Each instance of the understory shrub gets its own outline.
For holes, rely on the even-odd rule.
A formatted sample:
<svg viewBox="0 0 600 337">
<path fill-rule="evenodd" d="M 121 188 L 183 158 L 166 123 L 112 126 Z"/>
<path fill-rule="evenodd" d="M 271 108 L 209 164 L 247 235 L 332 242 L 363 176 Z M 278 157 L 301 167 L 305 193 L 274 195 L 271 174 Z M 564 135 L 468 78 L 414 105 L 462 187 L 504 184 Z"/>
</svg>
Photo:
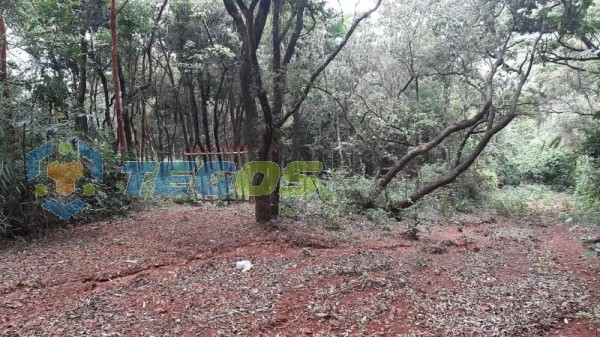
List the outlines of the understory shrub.
<svg viewBox="0 0 600 337">
<path fill-rule="evenodd" d="M 522 175 L 517 164 L 511 161 L 507 160 L 503 160 L 500 166 L 494 170 L 495 174 L 497 175 L 498 181 L 498 187 L 511 186 L 519 186 L 522 181 Z"/>
<path fill-rule="evenodd" d="M 553 193 L 548 187 L 541 185 L 521 185 L 515 187 L 511 186 L 507 186 L 501 189 L 498 189 L 488 194 L 485 203 L 489 208 L 491 210 L 495 210 L 499 215 L 508 216 L 521 214 L 527 211 L 530 203 L 537 200 L 550 199 L 553 197 Z"/>
<path fill-rule="evenodd" d="M 56 193 L 53 182 L 44 174 L 31 181 L 27 181 L 24 160 L 15 156 L 3 156 L 0 162 L 0 237 L 6 237 L 22 235 L 52 226 L 56 226 L 67 223 L 84 223 L 124 214 L 130 208 L 131 200 L 123 194 L 128 177 L 121 173 L 122 161 L 112 150 L 89 143 L 104 154 L 104 180 L 98 181 L 86 178 L 89 174 L 84 173 L 84 177 L 77 182 L 74 195 L 91 206 L 84 211 L 77 214 L 67 221 L 62 220 L 53 214 L 43 209 L 42 204 L 53 198 L 64 203 L 70 202 L 72 198 L 65 198 Z M 79 155 L 73 152 L 67 156 L 59 156 L 55 152 L 41 163 L 40 172 L 46 172 L 48 163 L 57 160 L 64 163 L 74 160 L 81 162 L 84 166 L 84 172 L 89 172 L 89 164 L 87 160 L 79 160 Z M 95 188 L 95 193 L 90 196 L 84 196 L 82 192 L 82 186 L 90 182 Z M 45 185 L 47 190 L 47 195 L 39 197 L 35 193 L 36 185 Z"/>
<path fill-rule="evenodd" d="M 96 193 L 90 197 L 85 197 L 84 201 L 91 205 L 87 210 L 74 216 L 73 221 L 80 223 L 100 220 L 116 216 L 121 216 L 125 215 L 132 205 L 133 200 L 139 202 L 139 198 L 134 199 L 125 195 L 125 191 L 129 175 L 122 172 L 122 166 L 124 161 L 131 160 L 135 160 L 131 154 L 127 154 L 123 159 L 111 149 L 106 147 L 96 146 L 94 147 L 103 154 L 104 164 L 104 179 L 101 181 L 93 181 L 96 188 Z M 84 159 L 83 162 L 87 173 L 88 167 L 88 162 Z M 81 186 L 86 182 L 92 182 L 84 178 L 84 182 L 77 184 Z M 81 196 L 81 188 L 78 186 L 77 194 Z"/>
<path fill-rule="evenodd" d="M 33 185 L 26 181 L 24 173 L 24 166 L 21 162 L 5 159 L 0 162 L 0 237 L 4 237 L 16 234 L 27 232 L 33 225 L 37 221 L 44 219 L 44 215 L 40 211 L 41 202 L 34 197 L 33 192 Z"/>
<path fill-rule="evenodd" d="M 593 158 L 600 158 L 600 121 L 596 120 L 586 126 L 583 130 L 583 139 L 581 145 L 581 150 L 583 154 Z"/>
<path fill-rule="evenodd" d="M 551 186 L 555 189 L 561 191 L 572 190 L 575 184 L 575 176 L 577 157 L 576 152 L 569 150 L 557 149 L 553 151 L 545 153 L 543 158 L 541 158 L 537 173 L 542 183 Z"/>
<path fill-rule="evenodd" d="M 432 196 L 434 197 L 439 210 L 442 214 L 446 214 L 454 210 L 461 212 L 473 212 L 480 206 L 485 199 L 487 194 L 497 189 L 500 184 L 499 177 L 494 171 L 482 168 L 478 169 L 472 168 L 462 174 L 451 184 L 433 193 Z M 441 165 L 435 168 L 430 165 L 424 167 L 422 174 L 423 184 L 427 184 L 433 181 L 443 174 L 447 172 L 446 165 Z"/>
<path fill-rule="evenodd" d="M 581 150 L 582 155 L 578 158 L 576 167 L 575 178 L 575 194 L 582 199 L 584 206 L 597 209 L 600 208 L 600 121 L 594 121 L 586 126 L 583 131 L 583 139 L 581 145 Z"/>
<path fill-rule="evenodd" d="M 585 207 L 592 208 L 597 208 L 600 204 L 600 161 L 599 159 L 586 156 L 580 156 L 577 161 L 575 176 L 575 194 L 582 200 Z"/>
<path fill-rule="evenodd" d="M 368 201 L 368 191 L 373 181 L 364 177 L 351 175 L 344 171 L 338 171 L 328 170 L 326 176 L 319 179 L 317 193 L 320 201 L 326 205 L 334 206 L 342 211 L 350 210 L 355 212 L 363 208 Z"/>
</svg>

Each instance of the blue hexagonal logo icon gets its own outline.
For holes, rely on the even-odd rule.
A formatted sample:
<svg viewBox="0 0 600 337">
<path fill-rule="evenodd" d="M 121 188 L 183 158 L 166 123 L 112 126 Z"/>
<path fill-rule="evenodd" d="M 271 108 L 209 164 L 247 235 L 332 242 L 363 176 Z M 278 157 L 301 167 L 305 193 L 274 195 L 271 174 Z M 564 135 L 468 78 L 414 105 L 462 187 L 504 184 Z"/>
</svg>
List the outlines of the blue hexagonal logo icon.
<svg viewBox="0 0 600 337">
<path fill-rule="evenodd" d="M 45 167 L 45 172 L 42 172 L 42 162 L 53 154 L 54 148 L 51 141 L 38 147 L 27 154 L 26 169 L 28 181 L 44 176 L 50 178 L 54 183 L 56 193 L 62 197 L 67 198 L 71 196 L 77 189 L 77 184 L 84 176 L 84 164 L 78 161 L 71 161 L 65 164 L 59 160 L 48 163 Z M 79 156 L 89 161 L 90 177 L 100 181 L 103 179 L 103 157 L 101 153 L 79 139 L 74 138 L 67 142 L 60 143 L 58 147 L 60 154 L 66 156 L 72 152 L 72 148 L 71 144 L 76 144 Z M 88 208 L 88 204 L 78 198 L 67 203 L 63 203 L 53 198 L 52 198 L 41 206 L 64 220 L 68 219 Z M 35 186 L 35 193 L 40 197 L 44 197 L 49 193 L 46 184 L 40 184 Z M 93 196 L 96 190 L 94 185 L 88 183 L 81 187 L 82 191 L 85 196 Z"/>
</svg>

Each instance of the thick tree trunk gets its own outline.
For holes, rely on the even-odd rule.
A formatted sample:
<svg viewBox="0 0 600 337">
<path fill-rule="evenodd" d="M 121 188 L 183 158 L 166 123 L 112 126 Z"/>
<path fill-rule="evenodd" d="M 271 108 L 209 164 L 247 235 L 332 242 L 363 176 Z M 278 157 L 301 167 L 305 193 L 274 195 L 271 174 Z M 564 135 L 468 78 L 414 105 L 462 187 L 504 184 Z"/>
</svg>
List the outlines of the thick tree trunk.
<svg viewBox="0 0 600 337">
<path fill-rule="evenodd" d="M 111 0 L 110 25 L 111 23 L 111 40 L 112 50 L 111 55 L 115 96 L 115 110 L 117 121 L 117 137 L 119 145 L 119 151 L 121 154 L 125 154 L 127 150 L 127 146 L 122 109 L 121 90 L 119 71 L 118 48 L 118 42 L 116 16 L 117 12 L 116 7 L 116 0 Z"/>
<path fill-rule="evenodd" d="M 250 66 L 246 56 L 243 56 L 240 67 L 240 82 L 243 87 L 249 87 L 245 90 L 241 90 L 242 101 L 244 113 L 244 137 L 250 148 L 250 151 L 256 151 L 260 145 L 260 137 L 255 137 L 258 127 L 258 115 L 253 86 L 254 88 L 252 77 L 250 71 Z"/>
<path fill-rule="evenodd" d="M 310 92 L 314 83 L 325 69 L 335 58 L 347 43 L 360 22 L 364 20 L 380 6 L 382 0 L 378 0 L 376 7 L 364 14 L 354 21 L 344 39 L 319 67 L 311 74 L 307 84 L 302 91 L 299 98 L 288 112 L 283 116 L 283 100 L 285 92 L 286 78 L 286 70 L 296 51 L 296 46 L 304 27 L 304 12 L 309 0 L 295 1 L 293 10 L 294 28 L 290 36 L 283 57 L 281 50 L 281 44 L 283 40 L 280 24 L 283 0 L 275 0 L 273 11 L 273 38 L 272 42 L 273 62 L 272 70 L 274 75 L 272 96 L 274 101 L 272 106 L 262 81 L 260 65 L 258 61 L 257 50 L 262 37 L 271 5 L 271 0 L 254 0 L 249 7 L 241 1 L 223 0 L 225 6 L 228 12 L 233 19 L 237 31 L 243 43 L 241 56 L 240 75 L 240 84 L 242 88 L 242 97 L 246 114 L 246 132 L 248 136 L 259 132 L 263 133 L 261 137 L 250 137 L 252 149 L 259 149 L 256 157 L 258 161 L 270 160 L 279 161 L 280 154 L 279 145 L 280 129 L 286 121 L 290 117 L 299 109 Z M 257 222 L 267 222 L 278 212 L 278 194 L 272 196 L 257 197 L 255 212 Z M 259 129 L 253 126 L 258 122 L 257 99 L 260 105 L 264 119 Z M 272 208 L 270 202 L 276 198 L 277 202 Z"/>
<path fill-rule="evenodd" d="M 262 223 L 269 222 L 273 217 L 273 195 L 258 196 L 255 200 L 255 218 L 257 222 Z M 260 148 L 257 155 L 257 161 L 269 161 L 270 159 L 271 149 L 273 140 L 272 129 L 268 128 L 264 132 Z M 259 186 L 263 183 L 264 176 L 258 173 L 253 180 L 253 186 Z"/>
<path fill-rule="evenodd" d="M 260 73 L 256 52 L 261 39 L 270 6 L 270 0 L 260 0 L 259 16 L 255 17 L 253 12 L 242 8 L 242 15 L 232 0 L 223 0 L 226 8 L 233 19 L 238 33 L 242 41 L 242 48 L 239 73 L 240 84 L 242 88 L 241 94 L 245 115 L 245 137 L 251 151 L 256 151 L 252 157 L 259 161 L 269 161 L 269 156 L 271 139 L 264 134 L 258 137 L 255 136 L 263 127 L 259 119 L 256 99 L 262 87 L 258 85 L 260 81 Z M 263 223 L 271 220 L 270 196 L 257 196 L 255 200 L 255 218 L 257 222 Z M 257 186 L 261 184 L 264 177 L 256 175 L 253 180 L 253 184 Z M 263 105 L 269 102 L 262 101 Z"/>
<path fill-rule="evenodd" d="M 271 111 L 273 120 L 278 120 L 282 118 L 284 102 L 286 75 L 286 70 L 282 69 L 281 36 L 281 13 L 283 0 L 273 0 L 272 33 L 272 55 L 273 83 L 272 106 Z M 280 135 L 273 129 L 269 134 L 271 139 L 268 140 L 270 144 L 270 152 L 271 160 L 281 167 Z M 271 216 L 275 217 L 279 216 L 280 182 L 280 178 L 275 189 L 270 196 L 270 202 Z M 266 125 L 267 129 L 272 126 Z M 299 10 L 304 11 L 303 7 Z M 303 6 L 305 2 L 301 2 Z M 295 43 L 293 40 L 291 43 Z"/>
</svg>

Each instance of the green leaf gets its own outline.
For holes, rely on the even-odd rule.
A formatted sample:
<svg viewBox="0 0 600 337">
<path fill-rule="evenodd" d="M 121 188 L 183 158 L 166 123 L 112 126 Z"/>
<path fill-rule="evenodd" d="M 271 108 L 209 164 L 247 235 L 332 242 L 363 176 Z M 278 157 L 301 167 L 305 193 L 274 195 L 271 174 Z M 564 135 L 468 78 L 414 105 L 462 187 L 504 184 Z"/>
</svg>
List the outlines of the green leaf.
<svg viewBox="0 0 600 337">
<path fill-rule="evenodd" d="M 590 319 L 594 319 L 594 315 L 590 313 L 586 312 L 579 312 L 577 313 L 576 314 L 577 318 L 578 317 Z"/>
</svg>

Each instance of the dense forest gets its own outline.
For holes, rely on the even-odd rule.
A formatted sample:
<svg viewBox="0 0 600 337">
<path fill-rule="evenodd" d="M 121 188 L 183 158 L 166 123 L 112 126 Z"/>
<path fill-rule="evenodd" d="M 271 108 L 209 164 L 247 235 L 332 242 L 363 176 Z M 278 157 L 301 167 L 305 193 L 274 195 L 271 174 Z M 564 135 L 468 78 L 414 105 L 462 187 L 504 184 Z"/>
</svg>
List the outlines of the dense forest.
<svg viewBox="0 0 600 337">
<path fill-rule="evenodd" d="M 495 336 L 554 336 L 597 337 L 600 327 L 600 2 L 589 0 L 0 0 L 0 327 L 0 336 Z"/>
<path fill-rule="evenodd" d="M 577 195 L 588 207 L 596 207 L 600 184 L 598 166 L 600 131 L 594 117 L 598 115 L 600 43 L 598 28 L 600 9 L 593 1 L 442 1 L 406 2 L 381 1 L 353 5 L 347 2 L 301 0 L 203 1 L 102 1 L 98 0 L 4 1 L 0 15 L 2 100 L 1 225 L 5 234 L 53 216 L 42 215 L 32 184 L 22 175 L 27 153 L 48 140 L 83 139 L 105 154 L 107 177 L 95 198 L 99 216 L 131 202 L 121 196 L 128 177 L 120 172 L 122 161 L 182 161 L 185 151 L 235 149 L 247 145 L 252 161 L 271 161 L 283 167 L 293 161 L 319 161 L 325 165 L 319 177 L 350 188 L 343 197 L 357 210 L 379 209 L 397 217 L 432 193 L 447 207 L 479 202 L 483 192 L 526 184 L 541 184 Z M 269 196 L 256 196 L 256 219 L 263 223 L 279 215 L 280 185 L 289 184 L 283 179 Z M 260 185 L 262 177 L 258 173 L 252 183 Z"/>
</svg>

